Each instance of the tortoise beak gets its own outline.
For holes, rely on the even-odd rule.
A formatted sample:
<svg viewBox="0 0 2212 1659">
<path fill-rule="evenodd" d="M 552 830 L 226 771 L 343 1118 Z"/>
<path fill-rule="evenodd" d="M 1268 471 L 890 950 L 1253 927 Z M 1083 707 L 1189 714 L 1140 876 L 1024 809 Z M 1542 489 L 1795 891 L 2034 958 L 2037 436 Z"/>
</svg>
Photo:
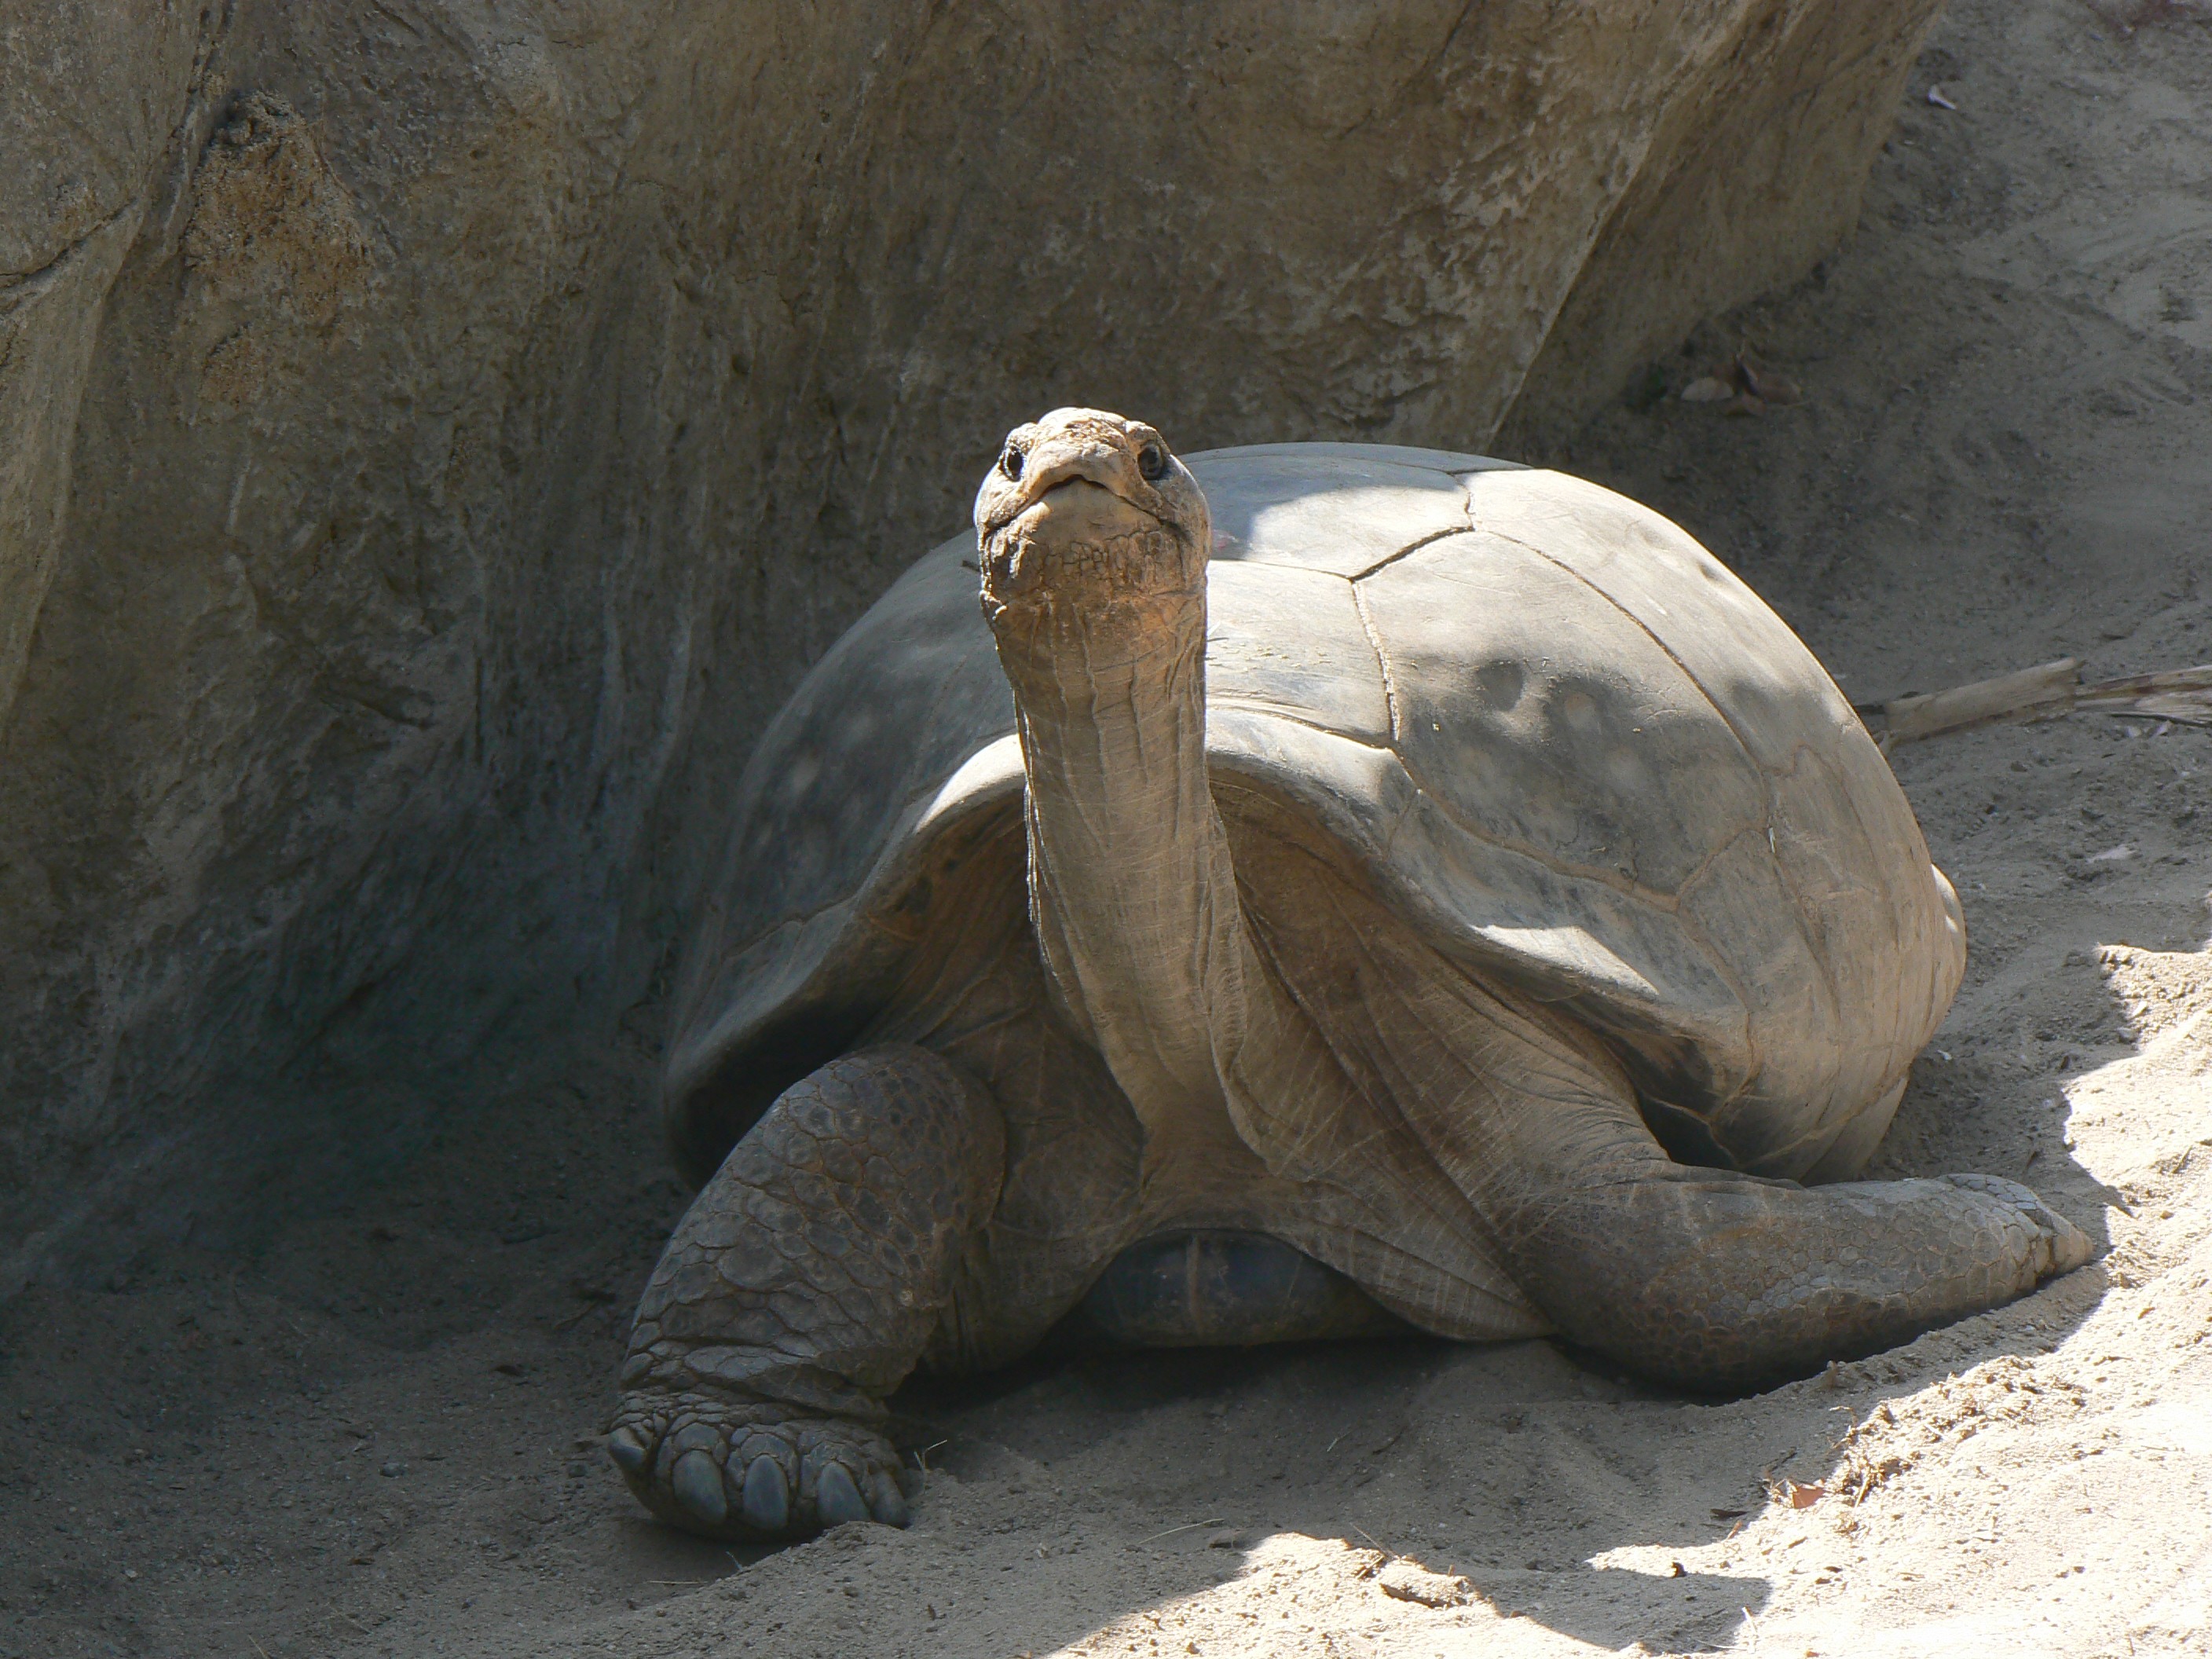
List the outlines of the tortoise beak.
<svg viewBox="0 0 2212 1659">
<path fill-rule="evenodd" d="M 1068 476 L 1040 491 L 1009 523 L 1021 538 L 1067 543 L 1099 543 L 1160 527 L 1159 519 L 1143 507 L 1085 473 Z"/>
<path fill-rule="evenodd" d="M 1038 491 L 1030 503 L 982 538 L 982 586 L 988 597 L 1002 603 L 1070 580 L 1102 577 L 1129 558 L 1144 556 L 1137 550 L 1156 544 L 1164 526 L 1157 517 L 1116 492 L 1077 472 Z M 1127 550 L 1117 557 L 1109 549 Z"/>
</svg>

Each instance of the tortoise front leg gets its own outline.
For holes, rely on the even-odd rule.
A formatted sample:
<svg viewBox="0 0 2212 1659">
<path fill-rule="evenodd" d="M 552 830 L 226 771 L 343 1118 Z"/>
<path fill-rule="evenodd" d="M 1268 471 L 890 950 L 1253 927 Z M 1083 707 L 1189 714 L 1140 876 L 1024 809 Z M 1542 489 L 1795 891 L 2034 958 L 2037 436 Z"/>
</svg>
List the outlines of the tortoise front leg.
<svg viewBox="0 0 2212 1659">
<path fill-rule="evenodd" d="M 933 1052 L 904 1044 L 856 1051 L 828 1064 L 786 1091 L 732 1152 L 678 1225 L 638 1308 L 608 1449 L 632 1492 L 662 1519 L 689 1530 L 734 1539 L 799 1534 L 853 1519 L 906 1524 L 897 1455 L 883 1433 L 885 1397 L 913 1369 L 952 1301 L 963 1247 L 989 1218 L 1003 1178 L 1004 1130 L 999 1109 L 984 1091 Z"/>
<path fill-rule="evenodd" d="M 2090 1259 L 2091 1241 L 2026 1188 L 1996 1177 L 1972 1175 L 1811 1187 L 1656 1162 L 1612 1184 L 1547 1190 L 1497 1218 L 1515 1276 L 1562 1334 L 1658 1380 L 1698 1389 L 1742 1389 L 1810 1372 L 1826 1359 L 1858 1358 L 2014 1298 Z"/>
</svg>

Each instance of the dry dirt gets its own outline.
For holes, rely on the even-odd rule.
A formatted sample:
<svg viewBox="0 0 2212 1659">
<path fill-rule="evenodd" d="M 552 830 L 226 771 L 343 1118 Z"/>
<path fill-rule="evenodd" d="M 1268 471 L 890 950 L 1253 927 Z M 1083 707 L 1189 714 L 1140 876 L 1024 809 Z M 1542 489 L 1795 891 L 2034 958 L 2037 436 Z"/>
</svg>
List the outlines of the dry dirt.
<svg viewBox="0 0 2212 1659">
<path fill-rule="evenodd" d="M 931 1472 L 910 1532 L 849 1527 L 803 1547 L 731 1553 L 659 1530 L 635 1510 L 594 1449 L 629 1303 L 681 1202 L 645 1113 L 650 1058 L 532 1102 L 543 1131 L 520 1145 L 463 1127 L 349 1206 L 289 1224 L 250 1256 L 149 1258 L 97 1290 L 34 1289 L 0 1323 L 0 1655 L 1547 1655 L 1596 1651 L 1881 1656 L 2204 1653 L 2212 1638 L 2212 1003 L 2207 921 L 2212 732 L 2077 720 L 1943 739 L 1897 754 L 1898 771 L 1967 905 L 1973 961 L 1954 1016 L 1923 1059 L 1879 1173 L 1979 1170 L 2029 1180 L 2107 1247 L 2101 1261 L 2013 1306 L 1764 1396 L 1715 1403 L 1655 1394 L 1546 1342 L 1474 1349 L 1425 1343 L 1132 1357 L 1048 1365 L 900 1402 Z M 1957 682 L 2072 652 L 2112 675 L 2212 659 L 2212 605 L 2202 589 L 2212 510 L 2212 30 L 2181 6 L 2126 34 L 2073 0 L 1965 0 L 1936 31 L 1854 239 L 1802 288 L 1726 320 L 1547 459 L 1649 501 L 1687 524 L 1778 605 L 1860 700 Z M 1806 391 L 1803 404 L 1746 419 L 1665 397 L 1744 339 Z"/>
</svg>

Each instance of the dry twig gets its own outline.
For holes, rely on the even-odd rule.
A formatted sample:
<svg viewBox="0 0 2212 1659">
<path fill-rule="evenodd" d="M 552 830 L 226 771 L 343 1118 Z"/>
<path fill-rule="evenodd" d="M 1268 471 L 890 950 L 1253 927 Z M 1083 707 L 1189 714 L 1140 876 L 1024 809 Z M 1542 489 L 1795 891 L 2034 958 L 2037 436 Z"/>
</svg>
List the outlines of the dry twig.
<svg viewBox="0 0 2212 1659">
<path fill-rule="evenodd" d="M 1900 744 L 2008 721 L 2042 721 L 2079 711 L 2212 726 L 2212 664 L 2081 684 L 2079 659 L 2065 658 L 2038 666 L 1929 694 L 1917 694 L 1855 707 L 1885 753 Z"/>
</svg>

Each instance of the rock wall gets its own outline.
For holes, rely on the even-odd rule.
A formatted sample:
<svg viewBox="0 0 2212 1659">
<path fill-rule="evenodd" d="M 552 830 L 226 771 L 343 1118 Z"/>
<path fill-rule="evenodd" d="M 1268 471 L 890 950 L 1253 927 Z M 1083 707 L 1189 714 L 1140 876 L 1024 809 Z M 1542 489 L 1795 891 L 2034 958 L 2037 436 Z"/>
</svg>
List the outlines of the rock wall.
<svg viewBox="0 0 2212 1659">
<path fill-rule="evenodd" d="M 717 836 L 717 799 L 786 687 L 908 557 L 955 526 L 1002 429 L 1050 404 L 1087 401 L 1145 415 L 1182 446 L 1341 435 L 1480 448 L 1516 403 L 1536 425 L 1577 415 L 1705 313 L 1802 270 L 1842 232 L 1934 0 L 1713 0 L 1681 5 L 1164 3 L 775 6 L 738 0 L 52 0 L 0 26 L 0 1296 L 45 1265 L 91 1261 L 195 1227 L 214 1237 L 356 1176 L 438 1115 L 497 1106 L 529 1133 L 528 1084 L 591 1062 L 625 1016 L 651 1041 L 657 979 Z"/>
</svg>

